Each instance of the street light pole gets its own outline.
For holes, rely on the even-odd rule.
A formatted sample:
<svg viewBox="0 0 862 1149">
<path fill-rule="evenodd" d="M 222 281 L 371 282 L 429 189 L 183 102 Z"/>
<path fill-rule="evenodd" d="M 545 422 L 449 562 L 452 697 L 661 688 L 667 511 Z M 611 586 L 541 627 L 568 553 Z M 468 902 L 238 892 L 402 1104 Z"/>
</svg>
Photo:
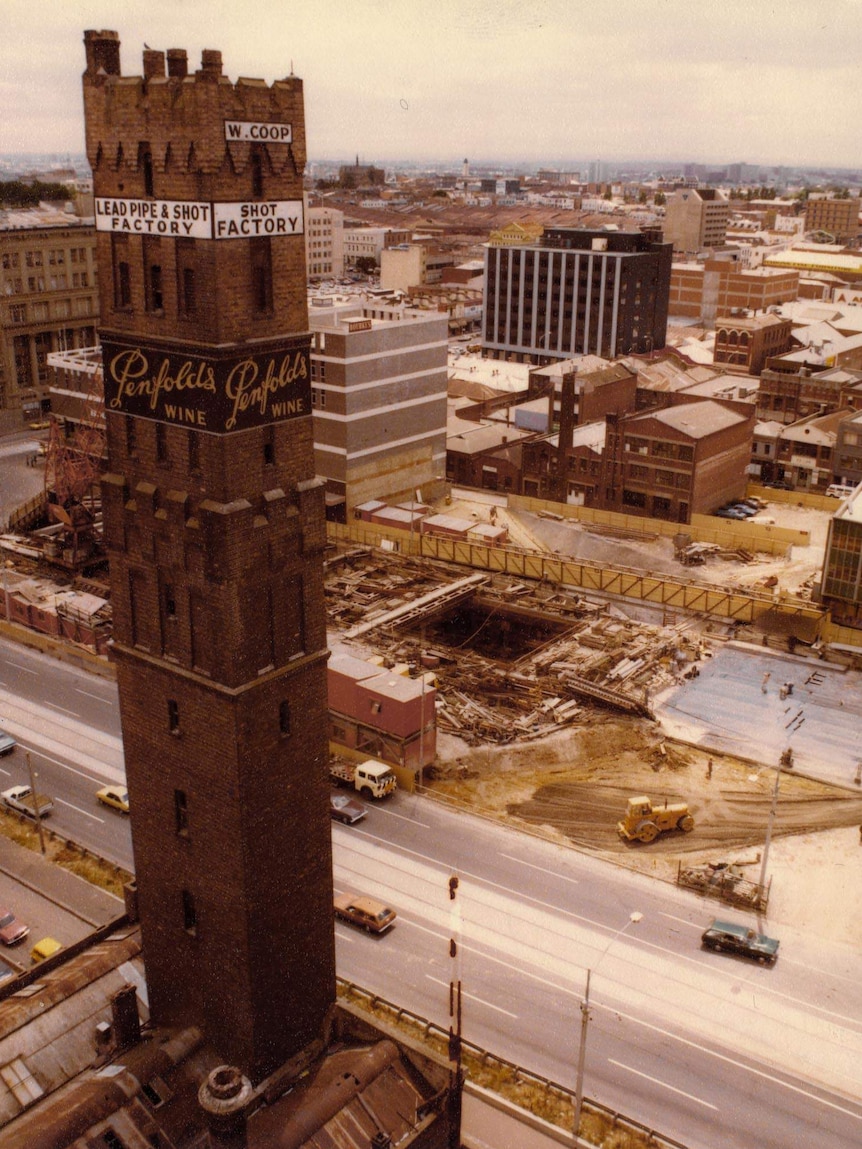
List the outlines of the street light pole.
<svg viewBox="0 0 862 1149">
<path fill-rule="evenodd" d="M 30 751 L 27 751 L 25 755 L 29 778 L 31 794 L 33 802 L 33 808 L 37 826 L 41 852 L 44 856 L 46 852 L 42 823 L 41 812 L 36 791 L 35 780 L 36 776 L 32 767 Z"/>
<path fill-rule="evenodd" d="M 580 1006 L 581 1022 L 574 1105 L 573 1128 L 574 1146 L 578 1145 L 583 1102 L 583 1088 L 588 1026 L 590 1020 L 589 1003 L 591 969 L 587 967 L 584 998 Z M 613 934 L 595 964 L 596 969 L 618 937 L 632 924 L 636 924 L 642 920 L 643 914 L 637 910 L 629 914 L 629 919 Z"/>
</svg>

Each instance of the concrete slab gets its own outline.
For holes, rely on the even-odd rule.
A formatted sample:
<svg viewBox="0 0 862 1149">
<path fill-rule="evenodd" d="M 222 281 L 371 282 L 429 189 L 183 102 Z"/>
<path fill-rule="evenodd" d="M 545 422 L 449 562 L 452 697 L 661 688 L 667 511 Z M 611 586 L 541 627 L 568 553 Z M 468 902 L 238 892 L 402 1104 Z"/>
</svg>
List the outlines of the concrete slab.
<svg viewBox="0 0 862 1149">
<path fill-rule="evenodd" d="M 862 674 L 815 660 L 776 654 L 731 642 L 698 665 L 700 674 L 651 699 L 652 707 L 667 734 L 708 750 L 736 755 L 766 765 L 776 766 L 784 749 L 791 748 L 796 772 L 859 792 L 856 779 L 862 757 L 859 732 L 862 727 Z"/>
</svg>

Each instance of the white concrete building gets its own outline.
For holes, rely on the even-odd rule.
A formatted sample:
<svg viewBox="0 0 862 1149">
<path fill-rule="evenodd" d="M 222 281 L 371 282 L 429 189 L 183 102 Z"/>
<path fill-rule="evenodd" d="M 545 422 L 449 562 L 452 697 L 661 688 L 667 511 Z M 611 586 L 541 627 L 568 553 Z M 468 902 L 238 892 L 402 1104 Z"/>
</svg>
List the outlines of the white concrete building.
<svg viewBox="0 0 862 1149">
<path fill-rule="evenodd" d="M 413 497 L 419 488 L 427 498 L 442 489 L 446 459 L 447 325 L 446 314 L 419 312 L 379 302 L 312 311 L 309 318 L 312 332 L 312 398 L 316 473 L 326 480 L 327 515 L 339 521 L 351 516 L 353 507 L 376 497 L 392 502 Z"/>
</svg>

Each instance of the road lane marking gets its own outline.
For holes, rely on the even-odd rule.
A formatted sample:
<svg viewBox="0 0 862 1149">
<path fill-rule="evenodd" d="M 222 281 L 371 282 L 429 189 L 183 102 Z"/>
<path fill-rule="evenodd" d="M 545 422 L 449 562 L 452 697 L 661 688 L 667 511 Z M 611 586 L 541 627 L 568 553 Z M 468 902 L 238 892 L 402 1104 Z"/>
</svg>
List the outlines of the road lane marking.
<svg viewBox="0 0 862 1149">
<path fill-rule="evenodd" d="M 390 841 L 367 831 L 361 832 L 365 838 L 378 842 L 387 849 L 394 850 L 412 856 L 437 868 L 444 874 L 456 874 L 461 878 L 469 878 L 486 887 L 496 889 L 519 900 L 590 925 L 610 933 L 614 932 L 609 927 L 602 923 L 574 913 L 562 906 L 540 900 L 512 887 L 495 882 L 484 876 L 456 866 L 447 866 L 437 858 L 412 849 L 402 844 L 394 844 Z M 635 935 L 629 935 L 630 939 Z"/>
<path fill-rule="evenodd" d="M 45 702 L 44 705 L 52 709 L 68 715 L 74 718 L 83 720 L 81 715 L 78 712 L 70 710 L 49 702 Z"/>
<path fill-rule="evenodd" d="M 110 698 L 105 698 L 79 688 L 75 688 L 75 691 L 87 697 L 101 702 L 108 705 L 113 705 L 113 700 Z"/>
<path fill-rule="evenodd" d="M 837 1112 L 862 1122 L 862 1111 L 854 1111 L 791 1082 L 759 1068 L 756 1063 L 748 1063 L 710 1047 L 646 1021 L 641 1016 L 627 1014 L 620 1010 L 597 1003 L 597 1008 L 603 1008 L 620 1018 L 670 1039 L 724 1063 L 742 1069 L 751 1074 L 818 1103 Z"/>
<path fill-rule="evenodd" d="M 50 762 L 98 786 L 104 780 L 93 776 L 72 766 L 67 763 L 53 757 L 34 747 L 28 746 L 24 743 L 20 743 L 25 750 L 29 750 L 33 755 L 45 761 Z"/>
<path fill-rule="evenodd" d="M 94 814 L 62 799 L 54 799 L 59 804 L 66 806 L 100 823 L 104 824 L 104 819 Z"/>
<path fill-rule="evenodd" d="M 462 996 L 503 1014 L 513 1019 L 517 1019 L 518 1015 L 502 1008 L 462 989 Z M 441 986 L 447 987 L 452 983 L 426 974 L 426 979 L 431 981 Z"/>
<path fill-rule="evenodd" d="M 15 668 L 25 673 L 31 674 L 33 676 L 38 676 L 38 671 L 36 671 L 7 659 L 6 664 Z"/>
<path fill-rule="evenodd" d="M 380 811 L 388 815 L 421 827 L 429 829 L 432 828 L 428 824 L 421 822 L 414 818 L 399 814 L 389 809 L 383 809 L 381 806 Z"/>
<path fill-rule="evenodd" d="M 684 925 L 696 930 L 702 930 L 702 926 L 694 923 L 686 919 L 681 918 L 672 914 L 664 912 L 660 912 L 660 916 L 665 917 L 673 921 L 679 922 Z"/>
<path fill-rule="evenodd" d="M 514 856 L 503 853 L 499 856 L 506 858 L 526 867 L 540 871 L 560 880 L 571 882 L 573 884 L 580 884 L 579 880 L 567 876 L 559 873 L 557 871 L 530 863 Z"/>
<path fill-rule="evenodd" d="M 615 1060 L 608 1058 L 609 1063 L 646 1080 L 653 1084 L 658 1085 L 685 1098 L 710 1109 L 717 1111 L 718 1107 L 696 1096 L 679 1089 L 657 1078 L 642 1072 Z"/>
</svg>

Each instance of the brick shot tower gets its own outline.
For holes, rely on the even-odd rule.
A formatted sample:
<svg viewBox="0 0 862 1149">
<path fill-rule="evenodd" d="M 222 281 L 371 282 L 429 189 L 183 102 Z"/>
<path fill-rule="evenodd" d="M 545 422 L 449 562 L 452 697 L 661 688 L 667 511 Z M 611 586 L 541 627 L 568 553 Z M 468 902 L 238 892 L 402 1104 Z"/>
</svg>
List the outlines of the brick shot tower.
<svg viewBox="0 0 862 1149">
<path fill-rule="evenodd" d="M 114 604 L 114 641 L 151 1016 L 158 1025 L 199 1025 L 219 1054 L 257 1081 L 317 1037 L 335 992 L 330 828 L 327 801 L 326 641 L 322 570 L 325 537 L 323 487 L 314 477 L 302 198 L 305 147 L 302 81 L 293 76 L 276 83 L 223 77 L 220 52 L 203 51 L 201 70 L 189 74 L 185 50 L 144 51 L 143 76 L 121 76 L 118 33 L 87 31 L 83 83 L 88 157 L 94 177 L 109 464 L 101 486 Z"/>
</svg>

